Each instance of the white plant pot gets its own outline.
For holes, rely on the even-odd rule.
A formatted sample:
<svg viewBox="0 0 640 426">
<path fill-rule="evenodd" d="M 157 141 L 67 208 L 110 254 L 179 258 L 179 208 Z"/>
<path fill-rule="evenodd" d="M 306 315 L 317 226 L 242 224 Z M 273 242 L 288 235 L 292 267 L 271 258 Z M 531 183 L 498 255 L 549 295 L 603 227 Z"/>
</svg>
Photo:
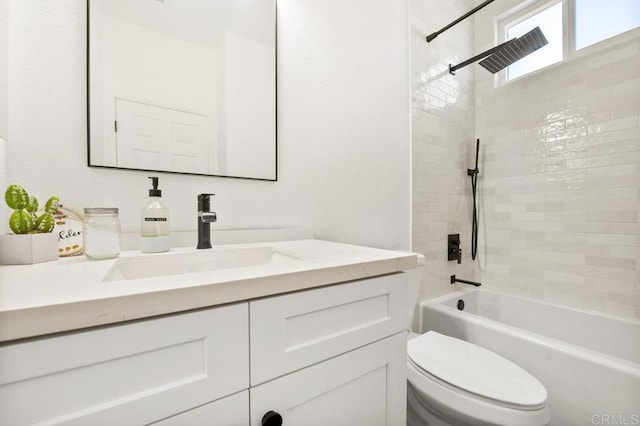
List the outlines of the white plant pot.
<svg viewBox="0 0 640 426">
<path fill-rule="evenodd" d="M 45 233 L 41 234 L 22 234 L 18 235 L 12 234 L 6 234 L 0 235 L 0 264 L 7 265 L 17 265 L 32 264 L 50 261 L 58 259 L 58 235 L 54 233 Z"/>
</svg>

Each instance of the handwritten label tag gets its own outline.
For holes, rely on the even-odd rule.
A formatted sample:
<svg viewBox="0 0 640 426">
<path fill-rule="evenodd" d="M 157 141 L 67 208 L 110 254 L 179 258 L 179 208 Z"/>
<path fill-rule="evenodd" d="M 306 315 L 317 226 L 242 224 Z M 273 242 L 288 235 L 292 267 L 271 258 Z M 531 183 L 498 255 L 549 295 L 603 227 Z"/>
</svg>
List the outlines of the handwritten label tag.
<svg viewBox="0 0 640 426">
<path fill-rule="evenodd" d="M 59 209 L 55 216 L 55 224 L 53 232 L 58 235 L 59 248 L 58 251 L 60 257 L 64 257 L 78 255 L 83 253 L 83 228 L 81 220 L 71 213 L 63 209 Z"/>
</svg>

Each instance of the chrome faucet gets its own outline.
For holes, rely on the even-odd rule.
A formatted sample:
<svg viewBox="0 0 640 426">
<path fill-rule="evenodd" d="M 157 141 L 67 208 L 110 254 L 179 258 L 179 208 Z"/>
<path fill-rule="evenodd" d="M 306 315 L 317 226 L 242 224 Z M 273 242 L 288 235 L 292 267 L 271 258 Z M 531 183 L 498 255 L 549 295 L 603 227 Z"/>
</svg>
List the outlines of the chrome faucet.
<svg viewBox="0 0 640 426">
<path fill-rule="evenodd" d="M 216 194 L 199 194 L 197 198 L 198 200 L 198 215 L 197 219 L 198 225 L 198 240 L 197 249 L 208 249 L 212 248 L 210 238 L 210 223 L 218 221 L 216 213 L 210 211 L 210 197 Z"/>
</svg>

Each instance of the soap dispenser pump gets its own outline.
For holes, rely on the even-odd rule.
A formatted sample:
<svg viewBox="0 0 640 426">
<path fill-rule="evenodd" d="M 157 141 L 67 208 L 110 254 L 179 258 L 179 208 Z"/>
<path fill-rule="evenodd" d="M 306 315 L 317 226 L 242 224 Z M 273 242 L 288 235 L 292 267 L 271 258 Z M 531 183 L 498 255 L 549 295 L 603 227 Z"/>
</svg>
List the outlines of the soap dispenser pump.
<svg viewBox="0 0 640 426">
<path fill-rule="evenodd" d="M 158 177 L 149 177 L 152 181 L 153 188 L 149 190 L 149 200 L 142 209 L 141 214 L 141 251 L 145 253 L 156 253 L 169 251 L 170 242 L 169 239 L 169 210 L 161 201 L 162 192 L 158 187 Z"/>
</svg>

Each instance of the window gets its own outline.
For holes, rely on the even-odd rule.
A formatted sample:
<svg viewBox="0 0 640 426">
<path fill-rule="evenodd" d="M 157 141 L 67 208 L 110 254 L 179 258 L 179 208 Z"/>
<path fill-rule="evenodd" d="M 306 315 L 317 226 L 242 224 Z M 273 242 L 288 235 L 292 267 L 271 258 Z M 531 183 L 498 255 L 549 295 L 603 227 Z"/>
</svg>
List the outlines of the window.
<svg viewBox="0 0 640 426">
<path fill-rule="evenodd" d="M 530 54 L 507 68 L 507 80 L 513 79 L 538 69 L 563 60 L 562 6 L 562 2 L 557 2 L 516 23 L 505 27 L 507 40 L 518 37 L 539 26 L 548 42 L 547 45 Z"/>
<path fill-rule="evenodd" d="M 609 0 L 605 1 L 583 0 L 575 0 L 575 49 L 578 50 L 599 42 L 640 26 L 640 1 L 636 0 Z"/>
<path fill-rule="evenodd" d="M 558 0 L 550 1 L 529 1 L 499 21 L 498 26 L 501 42 L 521 36 L 538 25 L 548 40 L 548 44 L 517 62 L 507 68 L 505 73 L 499 78 L 503 81 L 509 81 L 567 58 L 577 51 L 640 26 L 640 0 Z"/>
</svg>

